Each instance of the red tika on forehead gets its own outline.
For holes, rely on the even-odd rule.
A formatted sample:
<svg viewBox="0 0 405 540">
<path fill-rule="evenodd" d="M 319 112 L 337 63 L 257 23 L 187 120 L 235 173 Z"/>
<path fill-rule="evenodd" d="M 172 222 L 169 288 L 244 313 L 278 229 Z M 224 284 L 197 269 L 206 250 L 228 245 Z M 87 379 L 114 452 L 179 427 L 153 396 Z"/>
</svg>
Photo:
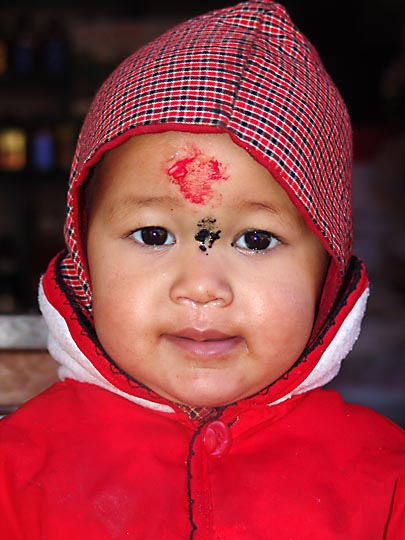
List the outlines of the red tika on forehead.
<svg viewBox="0 0 405 540">
<path fill-rule="evenodd" d="M 99 160 L 104 152 L 136 134 L 176 130 L 204 133 L 227 132 L 235 142 L 262 164 L 285 190 L 332 255 L 336 274 L 343 276 L 351 255 L 351 127 L 345 105 L 312 46 L 294 26 L 283 8 L 270 0 L 245 2 L 186 21 L 142 48 L 123 62 L 108 79 L 97 94 L 83 126 L 74 161 L 68 198 L 69 210 L 66 223 L 66 240 L 69 252 L 65 260 L 66 281 L 85 311 L 91 312 L 91 294 L 81 237 L 80 186 L 87 176 L 91 166 Z M 183 172 L 188 172 L 187 163 L 173 163 L 172 178 L 180 184 Z"/>
<path fill-rule="evenodd" d="M 194 204 L 204 204 L 212 201 L 215 195 L 213 188 L 214 183 L 220 181 L 224 181 L 229 178 L 225 173 L 223 165 L 213 158 L 206 157 L 195 147 L 184 150 L 184 157 L 176 160 L 174 164 L 170 165 L 167 170 L 167 174 L 171 177 L 174 184 L 178 185 L 180 191 L 186 199 Z"/>
</svg>

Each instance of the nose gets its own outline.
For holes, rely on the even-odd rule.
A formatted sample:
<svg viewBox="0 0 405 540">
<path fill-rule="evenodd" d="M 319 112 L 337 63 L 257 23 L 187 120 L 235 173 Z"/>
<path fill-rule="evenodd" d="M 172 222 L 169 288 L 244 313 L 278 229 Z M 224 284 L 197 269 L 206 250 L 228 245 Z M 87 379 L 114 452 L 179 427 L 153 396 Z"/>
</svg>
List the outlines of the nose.
<svg viewBox="0 0 405 540">
<path fill-rule="evenodd" d="M 179 304 L 189 304 L 195 306 L 214 306 L 225 307 L 231 304 L 234 296 L 232 287 L 229 281 L 225 265 L 220 263 L 217 258 L 205 255 L 204 253 L 197 253 L 199 260 L 183 259 L 179 265 L 179 269 L 171 287 L 170 294 L 172 301 Z"/>
</svg>

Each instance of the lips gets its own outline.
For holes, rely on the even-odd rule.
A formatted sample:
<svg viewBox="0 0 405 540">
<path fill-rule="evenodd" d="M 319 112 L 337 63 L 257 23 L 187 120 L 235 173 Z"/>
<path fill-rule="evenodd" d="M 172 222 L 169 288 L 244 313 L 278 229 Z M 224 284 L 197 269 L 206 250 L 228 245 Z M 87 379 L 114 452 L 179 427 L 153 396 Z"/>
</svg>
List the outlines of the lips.
<svg viewBox="0 0 405 540">
<path fill-rule="evenodd" d="M 175 347 L 196 357 L 204 357 L 211 358 L 217 356 L 221 356 L 231 353 L 240 343 L 242 339 L 238 336 L 234 336 L 212 329 L 200 330 L 192 328 L 187 328 L 172 334 L 164 334 L 162 337 Z"/>
</svg>

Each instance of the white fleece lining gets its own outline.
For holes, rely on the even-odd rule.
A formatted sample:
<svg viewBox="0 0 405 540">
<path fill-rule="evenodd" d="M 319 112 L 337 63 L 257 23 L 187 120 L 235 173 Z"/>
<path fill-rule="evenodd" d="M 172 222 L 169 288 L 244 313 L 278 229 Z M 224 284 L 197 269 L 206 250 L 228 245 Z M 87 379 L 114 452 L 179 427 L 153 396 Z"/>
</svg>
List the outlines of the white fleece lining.
<svg viewBox="0 0 405 540">
<path fill-rule="evenodd" d="M 170 406 L 143 399 L 124 392 L 118 389 L 101 375 L 89 360 L 80 350 L 72 338 L 65 320 L 49 302 L 44 292 L 41 284 L 39 288 L 39 303 L 41 311 L 49 329 L 48 342 L 48 348 L 51 355 L 60 365 L 58 372 L 61 381 L 67 378 L 96 385 L 125 398 L 141 406 L 166 413 L 175 413 Z M 332 341 L 326 349 L 316 366 L 304 381 L 293 390 L 281 398 L 268 404 L 269 406 L 277 404 L 294 396 L 325 385 L 331 381 L 338 373 L 343 360 L 351 350 L 358 338 L 369 294 L 368 287 L 360 297 L 341 325 Z"/>
</svg>

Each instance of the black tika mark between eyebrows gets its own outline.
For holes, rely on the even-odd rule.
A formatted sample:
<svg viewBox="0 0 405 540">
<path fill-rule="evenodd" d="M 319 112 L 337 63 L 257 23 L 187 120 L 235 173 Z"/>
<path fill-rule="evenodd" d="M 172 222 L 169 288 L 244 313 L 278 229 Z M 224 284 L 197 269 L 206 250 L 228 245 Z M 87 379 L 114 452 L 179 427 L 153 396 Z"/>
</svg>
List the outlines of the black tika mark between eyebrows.
<svg viewBox="0 0 405 540">
<path fill-rule="evenodd" d="M 214 242 L 220 238 L 221 230 L 216 228 L 216 219 L 208 217 L 203 219 L 196 225 L 199 229 L 194 237 L 197 242 L 199 242 L 199 249 L 204 252 L 207 252 L 207 248 L 212 248 Z"/>
</svg>

